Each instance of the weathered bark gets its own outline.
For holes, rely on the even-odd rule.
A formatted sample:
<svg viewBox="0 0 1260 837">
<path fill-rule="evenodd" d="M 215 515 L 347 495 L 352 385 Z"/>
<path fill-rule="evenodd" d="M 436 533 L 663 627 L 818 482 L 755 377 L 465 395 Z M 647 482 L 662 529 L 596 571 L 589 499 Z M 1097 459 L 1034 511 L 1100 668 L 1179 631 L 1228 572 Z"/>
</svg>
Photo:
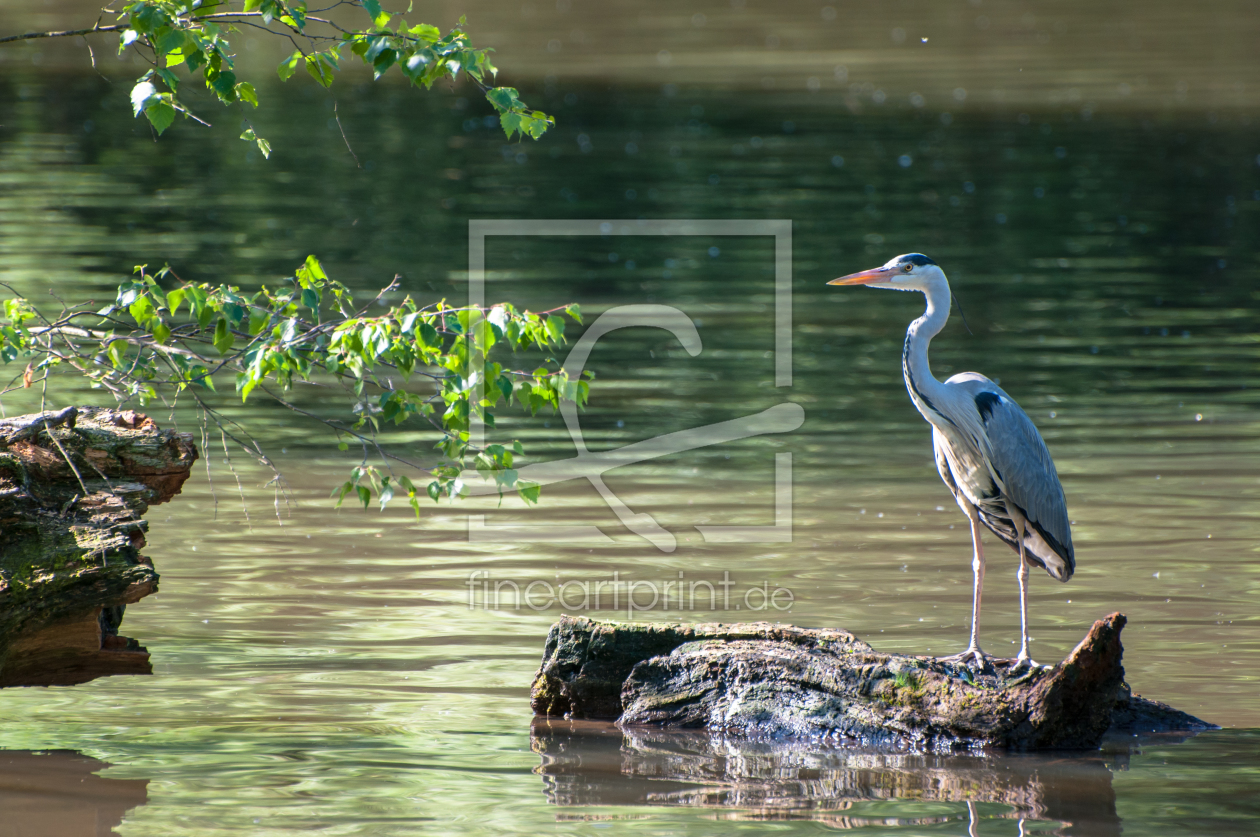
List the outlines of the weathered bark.
<svg viewBox="0 0 1260 837">
<path fill-rule="evenodd" d="M 149 417 L 130 411 L 94 408 L 68 408 L 62 411 L 0 420 L 0 685 L 67 685 L 114 673 L 151 673 L 147 652 L 133 641 L 116 635 L 124 607 L 157 590 L 158 576 L 148 558 L 140 554 L 148 524 L 141 518 L 149 506 L 167 501 L 179 492 L 198 456 L 190 435 L 160 430 Z"/>
<path fill-rule="evenodd" d="M 1020 749 L 1074 749 L 1095 747 L 1115 721 L 1141 725 L 1142 729 L 1205 729 L 1210 725 L 1165 706 L 1131 696 L 1124 682 L 1120 636 L 1126 617 L 1117 613 L 1096 622 L 1080 645 L 1058 667 L 1019 673 L 1001 661 L 981 673 L 934 658 L 880 654 L 848 632 L 770 624 L 626 625 L 566 617 L 552 627 L 531 695 L 535 714 L 620 721 L 621 726 L 651 725 L 708 730 L 715 733 L 763 738 L 820 737 L 865 746 L 942 752 L 981 746 Z"/>
</svg>

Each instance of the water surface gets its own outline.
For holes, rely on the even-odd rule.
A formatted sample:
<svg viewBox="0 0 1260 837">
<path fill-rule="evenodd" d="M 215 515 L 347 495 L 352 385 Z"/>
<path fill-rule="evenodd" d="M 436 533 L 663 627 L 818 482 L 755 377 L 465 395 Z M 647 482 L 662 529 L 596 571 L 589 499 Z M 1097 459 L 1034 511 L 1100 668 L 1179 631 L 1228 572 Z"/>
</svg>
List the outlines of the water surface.
<svg viewBox="0 0 1260 837">
<path fill-rule="evenodd" d="M 126 814 L 120 833 L 407 833 L 800 832 L 852 827 L 918 833 L 1038 833 L 1139 833 L 1256 833 L 1260 571 L 1256 498 L 1260 493 L 1260 341 L 1256 338 L 1259 184 L 1252 112 L 1132 110 L 1083 114 L 1079 105 L 959 111 L 902 105 L 848 109 L 843 95 L 554 83 L 533 92 L 560 121 L 545 143 L 510 145 L 459 92 L 421 97 L 387 85 L 341 91 L 338 109 L 363 168 L 356 168 L 332 119 L 332 96 L 307 83 L 271 116 L 272 161 L 244 152 L 230 123 L 199 133 L 180 125 L 155 145 L 115 88 L 91 74 L 49 78 L 10 68 L 0 89 L 0 278 L 36 300 L 104 298 L 135 262 L 170 263 L 185 279 L 274 283 L 312 251 L 340 278 L 367 293 L 400 272 L 407 293 L 467 298 L 467 221 L 480 218 L 578 218 L 609 221 L 608 236 L 491 239 L 487 296 L 538 309 L 578 300 L 590 317 L 614 305 L 649 302 L 679 307 L 697 324 L 704 350 L 691 358 L 667 332 L 640 327 L 604 337 L 590 358 L 598 383 L 581 426 L 596 450 L 798 402 L 806 412 L 800 430 L 671 456 L 611 472 L 607 483 L 632 510 L 651 514 L 679 540 L 670 554 L 626 530 L 588 484 L 557 485 L 529 510 L 513 497 L 426 509 L 422 517 L 330 510 L 326 492 L 351 466 L 316 428 L 276 409 L 219 402 L 270 447 L 293 492 L 276 522 L 269 475 L 234 452 L 249 521 L 216 436 L 180 499 L 152 511 L 148 552 L 162 574 L 161 592 L 129 610 L 122 630 L 152 650 L 156 676 L 0 693 L 0 747 L 9 750 L 71 749 L 110 763 L 106 779 L 147 782 L 148 803 Z M 1035 657 L 1060 660 L 1102 614 L 1126 612 L 1126 670 L 1133 689 L 1230 728 L 1189 739 L 1114 743 L 1090 756 L 932 758 L 750 748 L 698 739 L 645 740 L 604 730 L 531 730 L 527 694 L 547 627 L 566 607 L 469 607 L 470 573 L 515 582 L 733 580 L 737 606 L 754 586 L 792 591 L 791 608 L 752 616 L 848 628 L 881 650 L 954 653 L 965 645 L 971 584 L 967 527 L 932 467 L 929 431 L 906 398 L 898 363 L 905 325 L 922 311 L 918 296 L 824 287 L 826 280 L 918 249 L 947 270 L 971 326 L 952 319 L 931 350 L 937 377 L 974 368 L 1000 381 L 1037 422 L 1058 464 L 1073 521 L 1079 571 L 1067 586 L 1035 575 L 1030 596 Z M 775 386 L 773 244 L 769 236 L 653 238 L 617 235 L 640 218 L 787 219 L 793 222 L 792 386 Z M 792 541 L 762 544 L 707 544 L 695 526 L 773 523 L 775 453 L 793 457 Z M 991 543 L 981 642 L 1001 654 L 1019 634 L 1013 556 Z M 573 454 L 559 418 L 505 412 L 499 430 L 524 440 L 534 461 Z M 602 601 L 597 617 L 701 620 L 747 618 L 701 599 L 633 614 Z M 531 539 L 469 540 L 469 512 L 493 526 L 533 527 Z M 610 541 L 556 541 L 556 526 L 600 525 Z M 432 461 L 423 436 L 402 431 L 391 442 L 418 462 Z M 158 420 L 200 433 L 195 414 L 154 408 Z M 7 414 L 39 408 L 33 390 L 3 396 Z M 340 416 L 321 391 L 301 388 L 301 405 Z M 100 401 L 65 382 L 49 389 L 52 400 Z"/>
</svg>

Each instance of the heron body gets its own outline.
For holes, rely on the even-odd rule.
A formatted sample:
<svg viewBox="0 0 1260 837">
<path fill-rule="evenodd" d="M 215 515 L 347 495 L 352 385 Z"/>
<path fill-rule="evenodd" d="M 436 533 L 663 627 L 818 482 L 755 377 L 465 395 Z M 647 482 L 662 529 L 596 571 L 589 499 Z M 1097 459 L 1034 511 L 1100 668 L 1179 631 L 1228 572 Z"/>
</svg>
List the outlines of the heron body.
<svg viewBox="0 0 1260 837">
<path fill-rule="evenodd" d="M 926 312 L 908 327 L 902 362 L 905 383 L 913 403 L 931 426 L 937 470 L 972 525 L 974 585 L 970 646 L 957 659 L 985 663 L 978 642 L 978 626 L 985 565 L 980 526 L 985 526 L 1020 555 L 1018 577 L 1021 603 L 1021 648 L 1017 664 L 1030 664 L 1027 630 L 1027 583 L 1029 566 L 1040 566 L 1053 578 L 1066 582 L 1076 569 L 1065 496 L 1048 449 L 1030 418 L 1007 393 L 989 378 L 974 372 L 960 373 L 941 383 L 931 374 L 927 352 L 931 339 L 941 331 L 948 318 L 951 297 L 947 279 L 937 264 L 919 253 L 897 256 L 884 266 L 837 279 L 830 283 L 922 292 L 926 298 Z"/>
</svg>

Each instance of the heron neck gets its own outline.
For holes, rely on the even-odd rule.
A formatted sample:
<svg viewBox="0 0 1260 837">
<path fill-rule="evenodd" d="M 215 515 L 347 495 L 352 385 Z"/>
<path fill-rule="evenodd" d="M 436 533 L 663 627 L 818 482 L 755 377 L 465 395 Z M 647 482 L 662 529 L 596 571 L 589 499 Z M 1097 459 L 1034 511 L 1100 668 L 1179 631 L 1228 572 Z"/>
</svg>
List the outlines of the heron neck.
<svg viewBox="0 0 1260 837">
<path fill-rule="evenodd" d="M 949 316 L 950 296 L 948 285 L 943 281 L 928 285 L 924 290 L 927 305 L 925 313 L 908 326 L 903 355 L 903 372 L 908 390 L 917 408 L 929 421 L 935 424 L 934 419 L 941 416 L 935 405 L 940 402 L 944 385 L 932 375 L 928 358 L 928 349 L 931 339 L 942 330 Z"/>
</svg>

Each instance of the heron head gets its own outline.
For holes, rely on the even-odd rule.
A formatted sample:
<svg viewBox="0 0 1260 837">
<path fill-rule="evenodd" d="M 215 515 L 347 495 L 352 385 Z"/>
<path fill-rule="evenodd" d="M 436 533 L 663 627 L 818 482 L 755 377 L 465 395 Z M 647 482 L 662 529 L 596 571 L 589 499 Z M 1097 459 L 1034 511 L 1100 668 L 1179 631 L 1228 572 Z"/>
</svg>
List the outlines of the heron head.
<svg viewBox="0 0 1260 837">
<path fill-rule="evenodd" d="M 943 280 L 944 274 L 934 261 L 925 255 L 917 253 L 898 255 L 882 266 L 841 277 L 830 281 L 828 285 L 867 285 L 871 287 L 892 289 L 925 291 L 929 282 Z"/>
</svg>

